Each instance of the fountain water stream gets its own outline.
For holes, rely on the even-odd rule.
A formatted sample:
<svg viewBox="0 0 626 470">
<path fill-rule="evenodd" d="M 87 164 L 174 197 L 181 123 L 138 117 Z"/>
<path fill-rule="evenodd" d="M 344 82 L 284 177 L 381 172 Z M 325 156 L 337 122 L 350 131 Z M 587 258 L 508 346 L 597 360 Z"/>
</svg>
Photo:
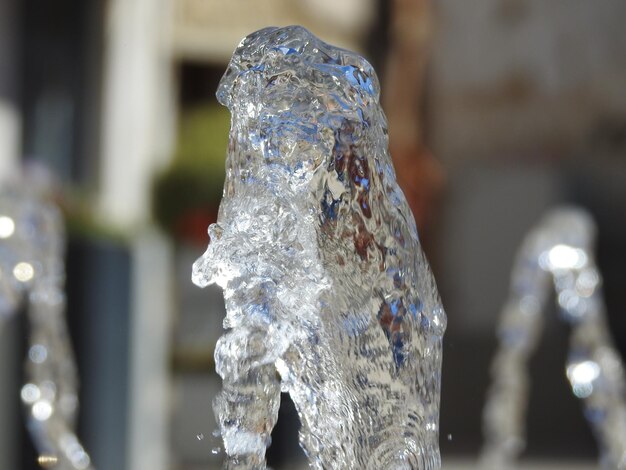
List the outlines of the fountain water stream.
<svg viewBox="0 0 626 470">
<path fill-rule="evenodd" d="M 571 334 L 566 371 L 573 393 L 583 401 L 585 417 L 591 426 L 599 446 L 601 465 L 607 469 L 626 469 L 626 385 L 623 365 L 619 354 L 614 347 L 608 330 L 601 288 L 601 276 L 594 259 L 595 226 L 588 213 L 576 208 L 562 208 L 551 212 L 527 235 L 517 256 L 512 276 L 510 296 L 501 314 L 498 334 L 500 346 L 492 366 L 493 382 L 489 392 L 484 414 L 485 445 L 482 457 L 484 467 L 500 470 L 510 468 L 523 449 L 525 441 L 524 421 L 528 399 L 528 378 L 527 362 L 539 339 L 542 327 L 542 314 L 553 290 L 554 291 L 562 320 L 570 326 Z"/>
<path fill-rule="evenodd" d="M 264 457 L 277 416 L 281 390 L 290 393 L 301 419 L 300 441 L 313 469 L 436 469 L 441 466 L 438 443 L 441 342 L 447 321 L 431 271 L 420 245 L 413 217 L 396 180 L 388 149 L 386 121 L 379 103 L 379 84 L 373 68 L 359 55 L 325 44 L 302 27 L 267 28 L 247 36 L 237 48 L 217 91 L 218 100 L 230 109 L 232 116 L 226 181 L 217 224 L 209 226 L 210 244 L 205 254 L 193 266 L 193 281 L 202 287 L 214 283 L 223 287 L 227 313 L 223 326 L 228 330 L 218 343 L 215 354 L 217 371 L 223 377 L 223 390 L 213 403 L 227 455 L 226 468 L 265 468 Z"/>
<path fill-rule="evenodd" d="M 16 313 L 25 297 L 29 328 L 28 351 L 25 367 L 26 384 L 22 387 L 21 398 L 27 409 L 27 425 L 43 465 L 61 470 L 80 470 L 93 469 L 89 457 L 75 434 L 76 413 L 78 408 L 78 384 L 76 367 L 65 320 L 65 295 L 64 291 L 65 271 L 64 253 L 65 241 L 63 220 L 59 210 L 42 195 L 46 192 L 46 178 L 40 169 L 31 169 L 20 181 L 3 182 L 0 188 L 0 321 Z"/>
</svg>

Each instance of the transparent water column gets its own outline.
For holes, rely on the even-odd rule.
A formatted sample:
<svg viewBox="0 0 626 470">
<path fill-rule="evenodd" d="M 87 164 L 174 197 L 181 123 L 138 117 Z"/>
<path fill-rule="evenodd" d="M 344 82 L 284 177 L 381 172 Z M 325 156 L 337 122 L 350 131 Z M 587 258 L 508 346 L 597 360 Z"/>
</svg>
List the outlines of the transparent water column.
<svg viewBox="0 0 626 470">
<path fill-rule="evenodd" d="M 501 314 L 498 330 L 499 347 L 492 365 L 492 382 L 484 412 L 485 445 L 481 459 L 484 467 L 496 469 L 511 468 L 525 445 L 525 419 L 528 400 L 529 377 L 527 363 L 540 338 L 546 303 L 555 295 L 562 319 L 570 328 L 570 342 L 568 358 L 565 370 L 574 394 L 583 401 L 584 414 L 596 437 L 602 466 L 607 469 L 626 469 L 626 385 L 623 366 L 619 353 L 614 347 L 607 324 L 601 287 L 602 279 L 594 258 L 596 227 L 588 213 L 578 208 L 566 207 L 549 212 L 526 237 L 518 253 L 512 274 L 510 296 Z"/>
<path fill-rule="evenodd" d="M 92 469 L 90 458 L 75 434 L 76 413 L 78 408 L 78 384 L 76 367 L 65 320 L 65 296 L 64 287 L 65 275 L 64 258 L 65 240 L 63 219 L 57 207 L 46 200 L 47 178 L 40 169 L 31 168 L 22 179 L 0 182 L 0 329 L 4 320 L 17 312 L 21 304 L 25 302 L 29 328 L 28 353 L 25 363 L 25 376 L 27 381 L 21 389 L 21 398 L 26 407 L 28 429 L 39 455 L 39 464 L 46 468 L 62 470 L 79 470 Z"/>
<path fill-rule="evenodd" d="M 213 403 L 226 453 L 226 468 L 265 468 L 265 451 L 277 418 L 281 390 L 290 394 L 301 420 L 300 442 L 313 469 L 436 469 L 440 467 L 438 440 L 442 337 L 447 322 L 430 268 L 420 246 L 414 219 L 398 185 L 388 150 L 386 121 L 379 102 L 379 84 L 374 70 L 360 55 L 325 44 L 302 27 L 267 28 L 247 36 L 236 49 L 217 92 L 218 100 L 230 109 L 232 117 L 226 181 L 217 223 L 209 227 L 210 243 L 205 254 L 193 265 L 193 281 L 202 287 L 214 283 L 223 287 L 227 313 L 223 326 L 228 330 L 219 341 L 215 353 L 216 367 L 223 380 L 223 390 Z"/>
</svg>

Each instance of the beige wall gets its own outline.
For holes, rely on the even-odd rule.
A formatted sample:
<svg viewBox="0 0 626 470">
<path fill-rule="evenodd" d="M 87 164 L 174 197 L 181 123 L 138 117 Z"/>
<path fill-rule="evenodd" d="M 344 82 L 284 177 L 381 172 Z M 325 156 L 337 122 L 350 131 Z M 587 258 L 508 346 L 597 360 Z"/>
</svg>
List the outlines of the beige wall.
<svg viewBox="0 0 626 470">
<path fill-rule="evenodd" d="M 578 147 L 602 118 L 618 116 L 626 120 L 626 3 L 621 0 L 600 0 L 592 2 L 581 0 L 474 0 L 470 2 L 455 0 L 441 0 L 438 4 L 438 29 L 432 63 L 433 111 L 433 137 L 438 156 L 451 165 L 463 160 L 542 151 L 565 155 Z"/>
<path fill-rule="evenodd" d="M 371 0 L 302 0 L 174 0 L 174 49 L 177 56 L 182 59 L 219 62 L 227 62 L 236 46 L 243 37 L 252 32 L 268 26 L 284 26 L 294 24 L 300 24 L 330 43 L 354 50 L 360 50 L 360 40 L 371 20 L 375 3 Z"/>
</svg>

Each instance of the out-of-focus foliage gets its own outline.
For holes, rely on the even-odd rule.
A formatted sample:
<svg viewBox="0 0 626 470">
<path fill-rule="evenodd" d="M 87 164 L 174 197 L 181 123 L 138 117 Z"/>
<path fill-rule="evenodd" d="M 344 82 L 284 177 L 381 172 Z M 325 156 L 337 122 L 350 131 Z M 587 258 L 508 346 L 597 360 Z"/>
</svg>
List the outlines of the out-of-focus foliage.
<svg viewBox="0 0 626 470">
<path fill-rule="evenodd" d="M 196 107 L 182 114 L 179 132 L 179 139 L 173 163 L 174 166 L 184 165 L 193 167 L 203 171 L 210 171 L 221 177 L 223 176 L 230 124 L 230 116 L 228 110 L 220 105 L 214 103 Z"/>
<path fill-rule="evenodd" d="M 65 219 L 66 229 L 70 238 L 97 240 L 123 244 L 127 243 L 127 238 L 128 234 L 98 218 L 97 213 L 93 207 L 94 204 L 92 195 L 87 192 L 83 189 L 68 189 L 66 188 L 55 200 L 63 213 Z"/>
<path fill-rule="evenodd" d="M 171 165 L 155 179 L 153 191 L 153 214 L 156 221 L 164 230 L 175 237 L 202 241 L 206 242 L 206 226 L 215 220 L 218 206 L 222 192 L 224 177 L 224 165 L 227 147 L 230 122 L 228 111 L 217 104 L 206 104 L 182 113 L 180 125 L 178 145 Z"/>
</svg>

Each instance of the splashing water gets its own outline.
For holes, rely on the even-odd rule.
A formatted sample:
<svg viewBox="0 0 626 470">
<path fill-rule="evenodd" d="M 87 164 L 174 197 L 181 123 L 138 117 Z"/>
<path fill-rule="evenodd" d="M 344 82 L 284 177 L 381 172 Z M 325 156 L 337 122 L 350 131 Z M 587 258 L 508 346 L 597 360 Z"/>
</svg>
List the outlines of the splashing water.
<svg viewBox="0 0 626 470">
<path fill-rule="evenodd" d="M 0 182 L 0 329 L 4 318 L 14 314 L 25 297 L 29 327 L 29 346 L 25 369 L 26 384 L 21 388 L 21 399 L 26 407 L 29 432 L 40 455 L 38 463 L 44 467 L 60 470 L 93 470 L 90 458 L 75 434 L 78 405 L 78 382 L 76 366 L 65 319 L 65 294 L 64 289 L 65 273 L 64 258 L 65 238 L 63 220 L 59 210 L 46 198 L 47 187 L 42 169 L 33 166 L 20 179 Z"/>
<path fill-rule="evenodd" d="M 193 281 L 202 287 L 214 283 L 223 287 L 227 313 L 223 324 L 228 331 L 218 342 L 215 353 L 216 367 L 223 380 L 223 390 L 214 403 L 229 468 L 265 468 L 265 453 L 278 412 L 281 391 L 291 394 L 301 421 L 300 441 L 313 469 L 434 469 L 441 467 L 438 443 L 441 345 L 446 319 L 428 263 L 420 247 L 414 220 L 396 180 L 388 150 L 386 121 L 379 103 L 379 85 L 373 68 L 359 55 L 325 44 L 301 27 L 266 28 L 245 38 L 237 48 L 217 91 L 218 100 L 229 108 L 232 116 L 226 181 L 217 224 L 209 226 L 210 244 L 205 254 L 193 266 Z"/>
<path fill-rule="evenodd" d="M 538 342 L 542 327 L 542 315 L 553 287 L 562 318 L 571 328 L 570 346 L 566 371 L 573 393 L 584 401 L 585 415 L 599 444 L 601 465 L 607 469 L 626 469 L 626 386 L 623 363 L 613 345 L 606 321 L 605 308 L 601 291 L 601 277 L 594 260 L 595 225 L 588 213 L 576 208 L 563 208 L 550 212 L 526 238 L 518 254 L 512 275 L 510 295 L 501 315 L 498 331 L 500 346 L 492 366 L 493 383 L 489 391 L 484 413 L 485 446 L 481 457 L 484 468 L 510 469 L 525 445 L 524 419 L 528 400 L 528 376 L 527 363 Z"/>
</svg>

